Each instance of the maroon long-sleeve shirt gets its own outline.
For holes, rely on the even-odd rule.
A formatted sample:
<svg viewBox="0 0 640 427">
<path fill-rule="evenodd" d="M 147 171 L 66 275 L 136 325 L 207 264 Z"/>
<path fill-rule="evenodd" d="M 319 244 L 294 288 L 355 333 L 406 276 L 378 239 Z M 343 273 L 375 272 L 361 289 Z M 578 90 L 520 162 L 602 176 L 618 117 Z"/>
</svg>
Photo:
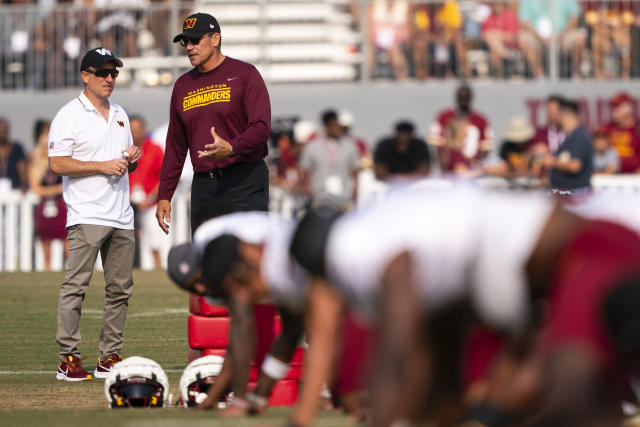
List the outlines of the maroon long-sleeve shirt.
<svg viewBox="0 0 640 427">
<path fill-rule="evenodd" d="M 195 68 L 181 76 L 174 85 L 170 106 L 170 119 L 158 193 L 158 200 L 171 200 L 179 180 L 187 153 L 189 150 L 194 172 L 204 172 L 214 168 L 223 168 L 237 162 L 255 162 L 267 156 L 267 141 L 270 133 L 271 111 L 268 92 L 262 77 L 253 65 L 227 56 L 217 68 L 203 74 Z M 198 157 L 198 150 L 204 150 L 204 146 L 214 142 L 210 130 L 214 126 L 216 133 L 232 145 L 235 156 L 218 160 Z"/>
</svg>

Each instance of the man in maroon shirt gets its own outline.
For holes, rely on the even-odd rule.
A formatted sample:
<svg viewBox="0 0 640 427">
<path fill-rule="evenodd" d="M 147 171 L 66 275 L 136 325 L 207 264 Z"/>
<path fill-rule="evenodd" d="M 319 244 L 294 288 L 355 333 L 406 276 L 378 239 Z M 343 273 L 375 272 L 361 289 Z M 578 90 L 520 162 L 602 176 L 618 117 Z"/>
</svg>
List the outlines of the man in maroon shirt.
<svg viewBox="0 0 640 427">
<path fill-rule="evenodd" d="M 447 109 L 439 113 L 436 119 L 431 125 L 427 139 L 429 144 L 439 147 L 439 155 L 441 164 L 445 164 L 444 158 L 449 151 L 456 157 L 460 158 L 462 162 L 471 167 L 485 156 L 493 147 L 493 132 L 488 120 L 480 113 L 472 109 L 473 92 L 470 86 L 463 84 L 456 91 L 455 100 L 457 105 L 453 108 Z M 459 120 L 463 122 L 465 136 L 461 147 L 446 151 L 447 142 L 445 136 L 447 127 L 452 120 Z"/>
<path fill-rule="evenodd" d="M 611 122 L 605 125 L 602 129 L 607 136 L 611 145 L 616 149 L 620 158 L 621 166 L 620 173 L 640 173 L 640 133 L 638 130 L 638 123 L 633 106 L 633 100 L 629 94 L 622 92 L 615 95 L 610 101 L 611 111 Z"/>
<path fill-rule="evenodd" d="M 182 33 L 173 38 L 174 43 L 180 42 L 194 68 L 180 77 L 175 83 L 170 104 L 170 119 L 158 193 L 157 220 L 164 232 L 168 234 L 171 217 L 171 199 L 178 183 L 186 156 L 189 151 L 194 171 L 191 194 L 191 228 L 192 232 L 205 220 L 222 211 L 221 207 L 231 211 L 268 210 L 268 171 L 264 158 L 267 153 L 267 142 L 270 131 L 271 112 L 268 92 L 262 77 L 253 65 L 221 54 L 221 36 L 219 24 L 213 16 L 205 13 L 195 13 L 185 19 Z"/>
</svg>

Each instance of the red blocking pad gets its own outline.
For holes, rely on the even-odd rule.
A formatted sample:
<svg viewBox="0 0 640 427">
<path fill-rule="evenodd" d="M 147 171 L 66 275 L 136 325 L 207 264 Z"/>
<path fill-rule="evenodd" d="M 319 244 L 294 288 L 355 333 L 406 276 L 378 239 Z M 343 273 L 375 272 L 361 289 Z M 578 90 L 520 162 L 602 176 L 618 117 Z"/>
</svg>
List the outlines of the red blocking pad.
<svg viewBox="0 0 640 427">
<path fill-rule="evenodd" d="M 215 305 L 208 303 L 204 297 L 189 293 L 189 309 L 190 313 L 195 314 L 199 314 L 207 316 L 228 316 L 229 312 L 227 307 L 219 305 Z"/>
<path fill-rule="evenodd" d="M 229 314 L 228 307 L 220 305 L 215 305 L 208 303 L 204 297 L 200 296 L 198 298 L 201 310 L 200 314 L 207 316 L 228 316 Z"/>
<path fill-rule="evenodd" d="M 294 354 L 291 364 L 291 368 L 282 380 L 298 380 L 302 379 L 303 369 L 302 361 L 304 356 L 296 356 L 300 354 L 304 355 L 304 348 L 298 348 Z M 223 357 L 226 355 L 226 349 L 212 348 L 207 348 L 202 350 L 200 358 L 201 357 L 212 355 Z M 255 364 L 252 363 L 252 366 L 250 374 L 250 381 L 257 381 L 259 372 Z M 195 350 L 191 349 L 190 352 Z"/>
<path fill-rule="evenodd" d="M 189 293 L 189 312 L 192 314 L 200 314 L 201 310 L 199 298 L 196 294 Z"/>
<path fill-rule="evenodd" d="M 272 407 L 283 406 L 294 406 L 297 400 L 299 386 L 298 381 L 292 380 L 280 380 L 275 383 L 272 389 L 268 404 Z M 256 382 L 250 382 L 247 390 L 252 390 L 256 387 Z"/>
<path fill-rule="evenodd" d="M 189 346 L 194 349 L 217 348 L 226 348 L 228 344 L 228 338 L 230 321 L 230 317 L 211 317 L 199 315 L 191 315 L 188 319 L 188 328 Z"/>
<path fill-rule="evenodd" d="M 199 358 L 203 356 L 202 350 L 190 348 L 188 354 L 188 363 L 190 363 L 194 360 Z"/>
<path fill-rule="evenodd" d="M 296 404 L 298 393 L 298 387 L 299 389 L 298 381 L 292 380 L 283 380 L 276 382 L 272 390 L 269 400 L 269 406 L 275 407 L 280 406 L 292 406 Z"/>
</svg>

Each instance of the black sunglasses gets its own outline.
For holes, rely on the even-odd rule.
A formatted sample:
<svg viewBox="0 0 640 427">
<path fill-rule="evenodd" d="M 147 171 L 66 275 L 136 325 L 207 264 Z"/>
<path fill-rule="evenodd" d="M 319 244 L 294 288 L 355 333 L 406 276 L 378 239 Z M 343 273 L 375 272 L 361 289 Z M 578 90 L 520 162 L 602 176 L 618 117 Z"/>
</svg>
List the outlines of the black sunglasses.
<svg viewBox="0 0 640 427">
<path fill-rule="evenodd" d="M 183 37 L 179 42 L 181 46 L 185 47 L 190 43 L 195 46 L 199 44 L 203 37 L 207 36 L 205 35 L 212 36 L 213 34 L 214 33 L 210 33 L 196 38 L 188 37 L 183 36 Z"/>
<path fill-rule="evenodd" d="M 91 73 L 101 78 L 105 78 L 109 75 L 113 78 L 114 78 L 118 77 L 119 73 L 119 71 L 115 68 L 102 68 L 100 69 L 95 70 L 89 69 L 85 70 L 86 72 Z"/>
</svg>

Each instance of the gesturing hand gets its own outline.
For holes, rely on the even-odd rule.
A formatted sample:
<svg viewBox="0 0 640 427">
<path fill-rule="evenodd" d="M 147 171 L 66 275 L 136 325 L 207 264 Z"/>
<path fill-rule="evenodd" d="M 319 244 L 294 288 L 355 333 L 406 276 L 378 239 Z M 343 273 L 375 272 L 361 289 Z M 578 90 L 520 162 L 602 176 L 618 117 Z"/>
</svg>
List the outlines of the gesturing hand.
<svg viewBox="0 0 640 427">
<path fill-rule="evenodd" d="M 208 157 L 212 157 L 215 159 L 219 159 L 227 157 L 231 155 L 232 151 L 232 147 L 230 143 L 218 135 L 215 131 L 215 127 L 211 127 L 211 134 L 213 138 L 213 143 L 205 145 L 205 150 L 198 150 L 198 158 Z"/>
</svg>

